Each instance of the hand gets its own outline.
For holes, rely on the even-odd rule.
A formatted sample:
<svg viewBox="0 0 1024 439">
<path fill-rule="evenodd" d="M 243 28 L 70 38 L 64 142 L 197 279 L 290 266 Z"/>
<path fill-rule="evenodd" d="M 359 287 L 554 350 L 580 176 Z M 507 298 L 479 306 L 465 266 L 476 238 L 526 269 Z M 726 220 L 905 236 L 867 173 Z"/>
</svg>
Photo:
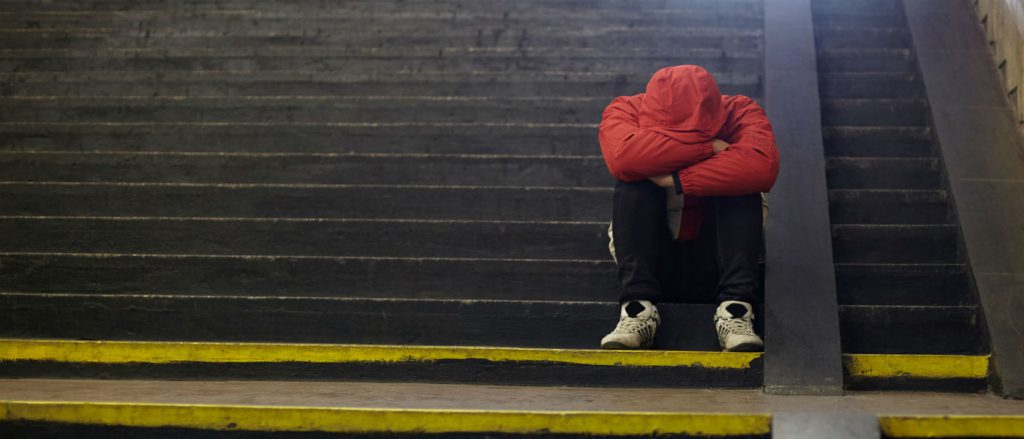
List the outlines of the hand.
<svg viewBox="0 0 1024 439">
<path fill-rule="evenodd" d="M 672 177 L 669 173 L 665 175 L 662 175 L 650 177 L 649 180 L 650 180 L 659 186 L 667 188 L 674 188 L 674 182 Z"/>
<path fill-rule="evenodd" d="M 717 139 L 713 139 L 713 152 L 716 154 L 721 152 L 727 149 L 731 145 L 723 140 Z"/>
</svg>

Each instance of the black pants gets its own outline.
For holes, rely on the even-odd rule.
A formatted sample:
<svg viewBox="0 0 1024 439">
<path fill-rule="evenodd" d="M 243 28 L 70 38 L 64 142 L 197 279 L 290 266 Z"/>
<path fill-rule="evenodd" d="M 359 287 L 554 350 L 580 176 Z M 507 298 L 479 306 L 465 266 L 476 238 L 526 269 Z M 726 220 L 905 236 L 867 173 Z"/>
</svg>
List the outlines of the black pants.
<svg viewBox="0 0 1024 439">
<path fill-rule="evenodd" d="M 703 303 L 718 303 L 731 299 L 755 304 L 762 290 L 762 266 L 759 262 L 763 247 L 762 211 L 760 193 L 739 196 L 704 197 L 704 217 L 698 237 L 689 241 L 675 241 L 666 218 L 666 189 L 646 179 L 635 182 L 618 182 L 614 193 L 613 232 L 621 291 L 620 302 L 639 300 Z"/>
</svg>

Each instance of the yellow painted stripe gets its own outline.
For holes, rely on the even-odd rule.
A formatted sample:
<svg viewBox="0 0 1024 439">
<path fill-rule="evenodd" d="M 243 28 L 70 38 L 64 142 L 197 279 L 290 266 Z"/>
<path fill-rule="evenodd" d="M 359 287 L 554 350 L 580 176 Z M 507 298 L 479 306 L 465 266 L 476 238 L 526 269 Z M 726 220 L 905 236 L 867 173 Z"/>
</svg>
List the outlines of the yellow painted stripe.
<svg viewBox="0 0 1024 439">
<path fill-rule="evenodd" d="M 899 354 L 844 354 L 844 365 L 847 372 L 851 377 L 868 378 L 897 378 L 901 377 L 912 378 L 947 379 L 963 378 L 970 379 L 983 379 L 988 376 L 990 355 L 921 355 Z"/>
<path fill-rule="evenodd" d="M 597 412 L 571 411 L 567 412 L 350 408 L 163 404 L 137 403 L 0 401 L 0 419 L 146 427 L 181 427 L 218 430 L 311 431 L 350 433 L 446 433 L 463 432 L 546 433 L 606 435 L 684 434 L 699 435 L 753 435 L 770 433 L 770 414 L 754 413 L 725 414 L 717 413 Z"/>
<path fill-rule="evenodd" d="M 879 424 L 885 436 L 892 437 L 1024 437 L 1024 415 L 1011 416 L 987 415 L 950 415 L 946 416 L 879 416 Z"/>
<path fill-rule="evenodd" d="M 529 361 L 601 366 L 679 367 L 700 367 L 720 369 L 746 369 L 751 367 L 751 362 L 761 357 L 760 353 L 734 353 L 703 351 L 664 351 L 646 350 L 640 351 L 485 347 L 316 344 L 207 342 L 97 341 L 26 339 L 0 339 L 0 361 L 24 360 L 97 363 L 126 363 L 130 362 L 151 363 L 199 362 L 222 363 L 247 362 L 301 362 L 324 363 L 375 362 L 427 362 L 443 360 L 483 360 L 497 362 L 516 362 Z"/>
</svg>

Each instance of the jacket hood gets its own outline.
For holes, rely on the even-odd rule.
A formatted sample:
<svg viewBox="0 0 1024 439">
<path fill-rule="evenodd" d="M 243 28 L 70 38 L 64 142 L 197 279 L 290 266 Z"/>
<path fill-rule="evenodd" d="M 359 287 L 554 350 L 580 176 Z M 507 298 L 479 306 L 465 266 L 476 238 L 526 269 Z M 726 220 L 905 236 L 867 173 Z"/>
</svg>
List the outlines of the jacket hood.
<svg viewBox="0 0 1024 439">
<path fill-rule="evenodd" d="M 677 141 L 690 144 L 707 142 L 717 135 L 726 121 L 726 115 L 723 109 L 722 96 L 712 75 L 704 68 L 694 65 L 681 65 L 663 68 L 654 73 L 647 86 L 638 116 L 639 128 L 650 129 L 670 137 Z"/>
</svg>

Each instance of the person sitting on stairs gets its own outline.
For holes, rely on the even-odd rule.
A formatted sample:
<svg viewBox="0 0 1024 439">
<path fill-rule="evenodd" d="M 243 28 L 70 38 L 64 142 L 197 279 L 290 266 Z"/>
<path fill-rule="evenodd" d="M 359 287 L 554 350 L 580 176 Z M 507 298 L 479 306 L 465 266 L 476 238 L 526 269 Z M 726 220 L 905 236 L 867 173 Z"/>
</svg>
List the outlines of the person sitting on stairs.
<svg viewBox="0 0 1024 439">
<path fill-rule="evenodd" d="M 601 340 L 602 349 L 651 348 L 660 317 L 655 304 L 681 291 L 696 301 L 714 300 L 719 304 L 713 318 L 721 347 L 726 351 L 761 351 L 764 344 L 753 328 L 753 307 L 760 282 L 758 257 L 763 247 L 764 194 L 773 186 L 780 167 L 772 128 L 762 108 L 751 98 L 740 95 L 722 95 L 712 75 L 701 66 L 683 65 L 659 69 L 646 85 L 646 93 L 615 98 L 604 110 L 599 128 L 599 143 L 607 168 L 616 179 L 609 247 L 617 263 L 620 288 L 620 320 L 615 329 Z"/>
</svg>

